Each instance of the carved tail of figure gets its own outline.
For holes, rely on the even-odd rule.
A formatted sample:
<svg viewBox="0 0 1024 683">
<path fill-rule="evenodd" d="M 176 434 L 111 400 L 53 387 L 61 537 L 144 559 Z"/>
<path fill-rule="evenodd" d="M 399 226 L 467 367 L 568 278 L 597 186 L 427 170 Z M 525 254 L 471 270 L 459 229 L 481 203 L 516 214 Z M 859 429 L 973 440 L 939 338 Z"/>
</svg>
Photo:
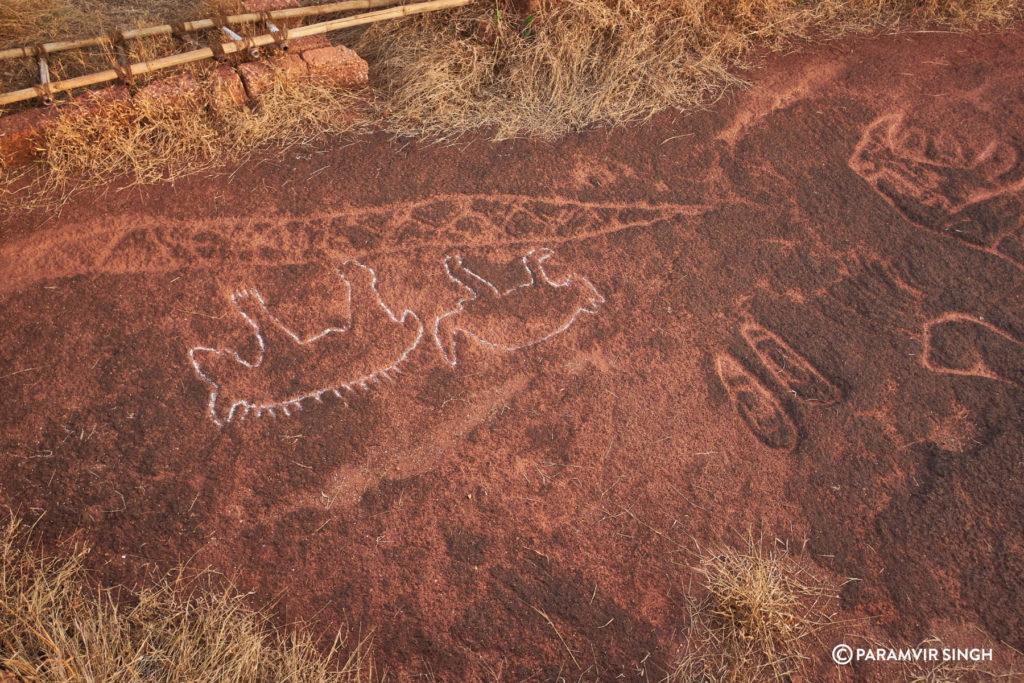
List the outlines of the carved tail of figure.
<svg viewBox="0 0 1024 683">
<path fill-rule="evenodd" d="M 574 285 L 578 285 L 578 290 L 580 294 L 580 310 L 592 314 L 597 314 L 600 308 L 606 301 L 606 300 L 588 280 L 581 277 L 575 276 L 570 280 Z"/>
</svg>

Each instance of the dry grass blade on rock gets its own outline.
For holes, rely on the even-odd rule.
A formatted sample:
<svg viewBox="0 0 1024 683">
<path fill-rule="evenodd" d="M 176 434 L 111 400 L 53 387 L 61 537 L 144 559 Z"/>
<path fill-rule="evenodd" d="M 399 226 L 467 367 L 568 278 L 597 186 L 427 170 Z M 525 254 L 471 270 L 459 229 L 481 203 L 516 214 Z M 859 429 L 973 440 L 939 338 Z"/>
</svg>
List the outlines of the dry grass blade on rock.
<svg viewBox="0 0 1024 683">
<path fill-rule="evenodd" d="M 691 629 L 689 649 L 668 680 L 674 683 L 704 682 L 727 683 L 747 683 L 754 680 L 783 681 L 804 671 L 809 656 L 827 652 L 819 636 L 833 621 L 839 588 L 781 549 L 766 550 L 751 537 L 745 550 L 728 549 L 701 555 L 696 571 L 702 576 L 706 595 L 690 605 Z"/>
<path fill-rule="evenodd" d="M 283 633 L 274 629 L 263 615 L 247 606 L 245 598 L 228 589 L 215 590 L 213 580 L 184 580 L 181 572 L 131 595 L 123 607 L 113 591 L 92 588 L 82 564 L 88 551 L 82 550 L 60 557 L 47 557 L 31 547 L 26 529 L 12 519 L 0 533 L 0 679 L 7 672 L 25 680 L 59 683 L 77 681 L 212 680 L 236 682 L 271 681 L 359 683 L 376 679 L 366 640 L 356 644 L 347 657 L 340 654 L 345 645 L 339 634 L 328 653 L 322 654 L 306 631 Z"/>
</svg>

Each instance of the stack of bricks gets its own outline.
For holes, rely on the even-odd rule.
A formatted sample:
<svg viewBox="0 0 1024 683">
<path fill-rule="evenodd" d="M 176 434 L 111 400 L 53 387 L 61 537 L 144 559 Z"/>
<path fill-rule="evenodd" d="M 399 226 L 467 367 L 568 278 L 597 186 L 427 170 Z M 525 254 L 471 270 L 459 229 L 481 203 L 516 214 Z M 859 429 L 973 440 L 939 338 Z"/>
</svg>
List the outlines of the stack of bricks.
<svg viewBox="0 0 1024 683">
<path fill-rule="evenodd" d="M 368 64 L 352 50 L 343 46 L 333 46 L 324 34 L 289 40 L 288 51 L 273 55 L 261 61 L 241 63 L 237 68 L 224 64 L 212 69 L 202 85 L 191 74 L 179 74 L 156 80 L 135 92 L 134 99 L 156 100 L 191 97 L 205 85 L 218 102 L 243 108 L 249 99 L 256 99 L 270 88 L 279 72 L 283 72 L 286 78 L 299 78 L 308 74 L 328 80 L 336 87 L 358 89 L 368 85 Z M 50 107 L 0 116 L 0 164 L 12 167 L 26 163 L 39 156 L 46 132 L 62 113 L 62 109 Z M 133 98 L 125 86 L 113 86 L 74 97 L 74 103 L 84 105 L 83 112 L 113 99 L 128 102 Z M 248 11 L 268 11 L 301 5 L 300 0 L 247 0 L 243 3 Z M 292 28 L 298 23 L 275 22 L 280 29 Z"/>
</svg>

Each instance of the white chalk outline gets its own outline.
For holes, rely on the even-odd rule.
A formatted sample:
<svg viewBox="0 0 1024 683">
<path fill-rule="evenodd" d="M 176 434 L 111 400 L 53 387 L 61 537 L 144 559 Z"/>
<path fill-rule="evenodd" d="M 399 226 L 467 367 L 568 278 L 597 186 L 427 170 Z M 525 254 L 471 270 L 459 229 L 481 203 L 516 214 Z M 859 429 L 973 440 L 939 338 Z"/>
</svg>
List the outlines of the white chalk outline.
<svg viewBox="0 0 1024 683">
<path fill-rule="evenodd" d="M 343 397 L 341 391 L 352 392 L 357 387 L 365 389 L 383 378 L 392 379 L 389 373 L 401 373 L 399 367 L 419 344 L 423 336 L 424 326 L 418 316 L 411 310 L 405 309 L 399 319 L 384 302 L 377 288 L 377 278 L 374 270 L 355 260 L 347 260 L 342 267 L 354 266 L 368 270 L 372 277 L 371 286 L 379 304 L 393 322 L 404 326 L 408 317 L 412 316 L 419 324 L 419 329 L 415 340 L 394 363 L 370 374 L 345 383 L 316 390 L 280 401 L 265 403 L 241 399 L 233 402 L 224 421 L 218 420 L 216 413 L 216 403 L 221 387 L 201 370 L 195 356 L 196 351 L 223 353 L 231 352 L 237 362 L 250 369 L 258 368 L 264 360 L 266 348 L 260 326 L 238 305 L 239 296 L 253 297 L 263 306 L 267 316 L 285 333 L 300 345 L 308 345 L 331 333 L 350 333 L 352 326 L 352 283 L 339 269 L 338 274 L 347 285 L 348 325 L 340 328 L 330 327 L 307 339 L 302 339 L 270 312 L 258 291 L 254 289 L 242 290 L 231 295 L 232 302 L 238 312 L 253 329 L 259 345 L 259 355 L 254 363 L 249 363 L 235 351 L 199 346 L 189 349 L 189 358 L 197 375 L 212 387 L 208 404 L 208 412 L 212 421 L 220 427 L 232 420 L 238 407 L 244 408 L 240 419 L 244 419 L 255 410 L 255 417 L 261 417 L 265 411 L 275 418 L 278 407 L 288 417 L 291 413 L 289 409 L 302 410 L 302 400 L 313 399 L 320 402 L 324 393 L 332 392 L 339 398 Z"/>
<path fill-rule="evenodd" d="M 455 254 L 445 259 L 444 264 L 445 271 L 450 280 L 471 293 L 470 297 L 459 300 L 455 309 L 437 317 L 434 324 L 434 340 L 444 360 L 451 366 L 457 365 L 457 341 L 454 334 L 459 331 L 480 343 L 493 348 L 510 352 L 519 350 L 542 343 L 566 331 L 584 311 L 595 316 L 606 299 L 588 279 L 575 273 L 569 274 L 563 283 L 550 280 L 542 264 L 554 255 L 554 251 L 546 247 L 532 250 L 520 258 L 529 276 L 528 280 L 502 293 L 493 284 L 463 265 L 461 255 Z M 561 288 L 571 286 L 577 279 L 591 289 L 596 298 L 590 299 L 591 308 L 585 306 L 578 308 L 567 323 L 542 338 L 513 347 L 506 347 L 482 338 L 468 330 L 457 326 L 452 329 L 451 357 L 450 358 L 440 340 L 440 327 L 443 320 L 463 312 L 465 305 L 479 297 L 478 291 L 458 279 L 452 274 L 450 264 L 454 262 L 481 286 L 490 289 L 497 298 L 503 298 L 520 289 L 534 286 L 537 282 L 537 274 L 529 264 L 530 257 L 535 257 L 536 267 L 543 285 Z"/>
</svg>

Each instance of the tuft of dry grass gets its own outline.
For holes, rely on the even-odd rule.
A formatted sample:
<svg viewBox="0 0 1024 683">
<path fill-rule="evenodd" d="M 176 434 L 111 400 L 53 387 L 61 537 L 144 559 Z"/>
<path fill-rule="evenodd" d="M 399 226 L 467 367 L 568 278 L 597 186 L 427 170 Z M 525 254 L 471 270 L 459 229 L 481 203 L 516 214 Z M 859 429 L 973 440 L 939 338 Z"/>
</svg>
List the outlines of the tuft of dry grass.
<svg viewBox="0 0 1024 683">
<path fill-rule="evenodd" d="M 745 67 L 754 48 L 782 49 L 802 39 L 820 35 L 831 37 L 880 30 L 898 31 L 933 23 L 956 30 L 1007 22 L 1022 15 L 1023 0 L 550 0 L 539 13 L 523 17 L 506 0 L 490 0 L 455 10 L 371 26 L 355 48 L 370 61 L 374 83 L 382 90 L 382 116 L 387 127 L 400 134 L 447 137 L 485 126 L 499 139 L 520 135 L 553 137 L 597 123 L 616 124 L 644 119 L 663 109 L 706 106 L 731 85 L 742 82 L 736 72 Z"/>
<path fill-rule="evenodd" d="M 92 588 L 83 565 L 85 549 L 60 557 L 44 556 L 31 547 L 28 531 L 13 518 L 0 532 L 0 681 L 12 675 L 21 680 L 51 683 L 87 681 L 182 681 L 189 680 L 359 683 L 376 679 L 366 640 L 359 643 L 344 657 L 345 643 L 339 634 L 328 653 L 320 653 L 307 631 L 296 631 L 286 634 L 272 627 L 265 616 L 246 605 L 245 597 L 228 590 L 216 590 L 210 582 L 185 581 L 180 573 L 132 594 L 129 600 L 116 600 L 114 591 Z"/>
<path fill-rule="evenodd" d="M 703 579 L 706 596 L 690 603 L 691 632 L 687 652 L 667 679 L 673 683 L 747 683 L 754 680 L 789 681 L 794 675 L 803 674 L 811 651 L 816 655 L 826 651 L 819 636 L 833 621 L 835 614 L 832 607 L 838 599 L 838 588 L 781 549 L 766 550 L 751 537 L 744 550 L 728 549 L 703 554 L 696 569 Z"/>
</svg>

